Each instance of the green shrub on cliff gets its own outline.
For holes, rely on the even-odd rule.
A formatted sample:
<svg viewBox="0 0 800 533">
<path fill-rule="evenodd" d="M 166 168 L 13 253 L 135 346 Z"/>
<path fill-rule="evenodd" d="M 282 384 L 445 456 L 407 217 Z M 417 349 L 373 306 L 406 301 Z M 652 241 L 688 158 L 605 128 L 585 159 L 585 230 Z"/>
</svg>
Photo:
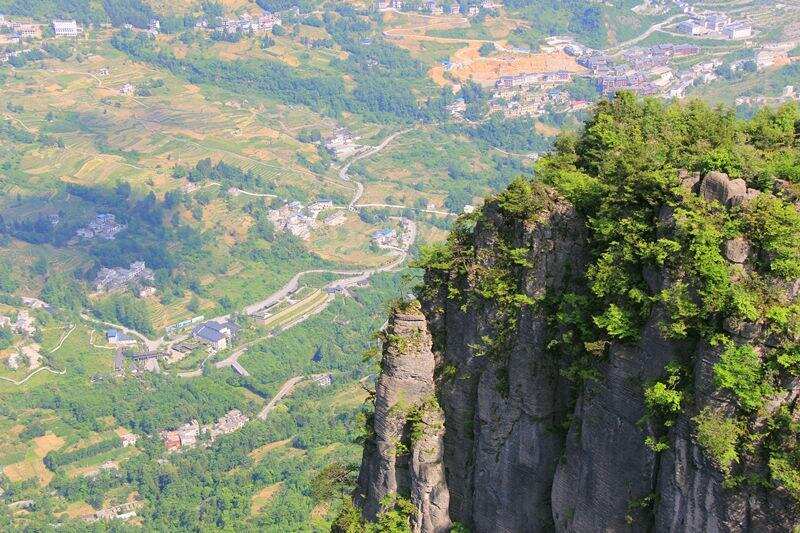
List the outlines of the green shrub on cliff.
<svg viewBox="0 0 800 533">
<path fill-rule="evenodd" d="M 708 453 L 720 469 L 726 474 L 730 473 L 733 464 L 739 461 L 739 457 L 736 449 L 738 440 L 745 432 L 744 428 L 736 421 L 714 412 L 706 407 L 700 414 L 693 418 L 696 425 L 698 442 Z"/>
</svg>

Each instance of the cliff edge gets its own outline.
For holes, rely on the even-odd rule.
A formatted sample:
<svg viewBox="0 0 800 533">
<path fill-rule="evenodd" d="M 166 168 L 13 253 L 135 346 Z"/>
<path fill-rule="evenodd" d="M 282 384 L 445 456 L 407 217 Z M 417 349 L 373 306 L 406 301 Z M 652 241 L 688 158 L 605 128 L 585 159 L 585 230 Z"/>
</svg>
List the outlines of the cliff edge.
<svg viewBox="0 0 800 533">
<path fill-rule="evenodd" d="M 794 183 L 754 169 L 739 168 L 715 155 L 710 170 L 698 146 L 720 141 L 727 126 L 748 134 L 730 136 L 751 157 L 772 157 L 756 126 L 701 108 L 664 108 L 624 95 L 601 105 L 579 138 L 566 139 L 538 166 L 539 180 L 518 179 L 475 214 L 460 218 L 446 246 L 428 250 L 420 262 L 426 274 L 416 300 L 397 307 L 384 334 L 382 369 L 376 390 L 373 428 L 366 445 L 354 502 L 372 523 L 403 497 L 409 525 L 414 532 L 440 532 L 462 527 L 474 532 L 603 531 L 790 531 L 800 525 L 800 451 L 798 447 L 800 378 L 800 220 Z M 702 132 L 681 130 L 666 120 L 696 120 L 698 112 L 717 125 Z M 794 144 L 794 125 L 784 138 L 769 142 Z"/>
</svg>

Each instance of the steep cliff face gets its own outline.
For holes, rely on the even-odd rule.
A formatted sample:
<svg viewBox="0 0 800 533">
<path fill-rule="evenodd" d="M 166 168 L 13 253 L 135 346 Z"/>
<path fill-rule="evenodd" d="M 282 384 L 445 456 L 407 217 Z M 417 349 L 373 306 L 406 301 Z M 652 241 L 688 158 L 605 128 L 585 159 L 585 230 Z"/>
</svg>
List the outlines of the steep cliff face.
<svg viewBox="0 0 800 533">
<path fill-rule="evenodd" d="M 362 507 L 366 518 L 374 520 L 382 509 L 392 504 L 386 499 L 398 494 L 408 494 L 412 503 L 420 512 L 414 515 L 413 531 L 437 532 L 448 531 L 451 525 L 448 513 L 449 499 L 442 460 L 444 420 L 435 398 L 434 381 L 435 360 L 431 350 L 431 338 L 424 316 L 417 305 L 410 304 L 393 315 L 386 330 L 381 374 L 376 387 L 373 433 L 366 443 L 355 502 Z"/>
<path fill-rule="evenodd" d="M 656 177 L 659 193 L 647 193 L 644 208 L 637 212 L 596 195 L 579 205 L 536 183 L 517 181 L 505 192 L 488 200 L 480 213 L 457 224 L 447 247 L 424 259 L 426 273 L 418 310 L 396 312 L 390 322 L 376 394 L 374 434 L 366 446 L 355 500 L 369 520 L 379 516 L 390 494 L 408 495 L 415 506 L 410 519 L 415 531 L 445 531 L 455 522 L 475 532 L 604 531 L 789 531 L 800 525 L 798 447 L 800 379 L 799 220 L 792 200 L 777 188 L 759 191 L 720 172 L 672 172 Z M 402 440 L 411 418 L 420 421 L 420 412 L 430 413 L 425 437 L 400 450 L 391 444 Z M 553 180 L 567 194 L 582 186 L 571 167 L 568 184 Z M 625 183 L 621 194 L 637 195 L 647 185 Z M 422 332 L 413 342 L 396 342 L 409 331 Z M 407 406 L 426 404 L 411 417 L 386 414 L 414 412 Z"/>
</svg>

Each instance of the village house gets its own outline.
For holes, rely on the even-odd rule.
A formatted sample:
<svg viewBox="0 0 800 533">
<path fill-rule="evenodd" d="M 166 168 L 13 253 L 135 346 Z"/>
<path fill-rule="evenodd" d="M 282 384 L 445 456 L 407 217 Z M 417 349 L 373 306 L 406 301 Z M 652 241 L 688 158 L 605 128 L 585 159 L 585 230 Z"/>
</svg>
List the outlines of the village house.
<svg viewBox="0 0 800 533">
<path fill-rule="evenodd" d="M 195 328 L 192 333 L 192 336 L 217 351 L 225 349 L 227 347 L 230 340 L 234 339 L 241 329 L 238 325 L 230 321 L 221 322 L 213 321 L 208 321 Z"/>
<path fill-rule="evenodd" d="M 0 328 L 8 328 L 10 329 L 12 323 L 10 317 L 4 315 L 0 315 Z"/>
<path fill-rule="evenodd" d="M 97 214 L 94 219 L 89 222 L 86 227 L 76 230 L 76 238 L 91 239 L 96 237 L 108 240 L 114 240 L 117 234 L 124 230 L 126 226 L 117 222 L 114 214 L 109 213 Z"/>
<path fill-rule="evenodd" d="M 35 318 L 29 315 L 28 311 L 23 309 L 19 311 L 15 322 L 11 326 L 12 331 L 18 334 L 31 335 L 36 332 Z"/>
<path fill-rule="evenodd" d="M 316 212 L 318 213 L 326 209 L 330 209 L 334 207 L 333 201 L 328 199 L 320 199 L 315 202 L 308 205 L 308 212 Z"/>
<path fill-rule="evenodd" d="M 9 370 L 14 371 L 18 370 L 20 365 L 20 355 L 17 353 L 12 353 L 6 360 L 6 365 Z"/>
<path fill-rule="evenodd" d="M 213 441 L 219 436 L 229 434 L 239 430 L 250 420 L 240 410 L 235 409 L 230 411 L 223 416 L 214 424 L 210 428 L 206 427 L 202 428 L 208 431 L 210 439 Z"/>
<path fill-rule="evenodd" d="M 173 431 L 168 432 L 164 432 L 162 435 L 163 442 L 167 451 L 175 451 L 180 449 L 181 445 L 181 441 L 180 437 L 177 432 Z"/>
<path fill-rule="evenodd" d="M 158 359 L 166 357 L 164 353 L 150 351 L 139 353 L 132 352 L 127 354 L 127 357 L 132 360 L 133 373 L 148 372 L 152 372 L 156 373 L 160 372 L 160 368 L 158 364 Z"/>
<path fill-rule="evenodd" d="M 344 159 L 354 154 L 360 147 L 354 142 L 360 138 L 356 136 L 351 132 L 345 128 L 338 128 L 333 131 L 332 136 L 324 141 L 324 147 L 338 159 Z"/>
<path fill-rule="evenodd" d="M 194 420 L 189 423 L 185 424 L 177 429 L 176 432 L 180 439 L 180 443 L 181 447 L 187 447 L 196 445 L 200 430 L 199 424 L 197 420 Z"/>
<path fill-rule="evenodd" d="M 125 362 L 124 351 L 122 348 L 118 348 L 115 354 L 113 362 L 115 374 L 118 376 L 123 376 L 125 369 Z"/>
<path fill-rule="evenodd" d="M 752 36 L 752 26 L 748 23 L 744 21 L 738 21 L 728 25 L 723 28 L 723 34 L 726 38 L 731 40 L 748 38 Z"/>
<path fill-rule="evenodd" d="M 131 337 L 116 329 L 110 329 L 106 331 L 106 339 L 109 344 L 116 346 L 132 346 L 137 342 Z"/>
<path fill-rule="evenodd" d="M 187 342 L 182 342 L 172 345 L 169 350 L 169 351 L 166 355 L 166 360 L 170 363 L 174 363 L 178 362 L 183 359 L 197 347 L 197 345 L 193 343 Z"/>
<path fill-rule="evenodd" d="M 319 386 L 324 388 L 332 385 L 333 381 L 333 375 L 329 373 L 321 374 L 311 376 L 311 380 Z"/>
<path fill-rule="evenodd" d="M 688 35 L 695 36 L 706 35 L 709 31 L 704 25 L 695 20 L 687 20 L 679 23 L 676 28 L 678 32 Z"/>
<path fill-rule="evenodd" d="M 757 70 L 762 70 L 770 67 L 774 65 L 776 61 L 777 55 L 775 51 L 767 49 L 768 50 L 761 50 L 757 51 L 754 58 Z"/>
<path fill-rule="evenodd" d="M 397 244 L 397 232 L 393 229 L 384 229 L 373 232 L 372 236 L 372 240 L 379 246 L 392 246 Z"/>
<path fill-rule="evenodd" d="M 153 281 L 155 278 L 153 271 L 147 267 L 144 261 L 138 261 L 130 264 L 128 269 L 120 267 L 114 268 L 102 268 L 98 273 L 94 283 L 94 287 L 97 292 L 105 292 L 122 288 L 134 282 Z"/>
<path fill-rule="evenodd" d="M 140 289 L 138 293 L 139 298 L 147 298 L 156 294 L 157 291 L 155 287 L 149 286 Z"/>
<path fill-rule="evenodd" d="M 463 117 L 463 114 L 466 110 L 466 101 L 462 98 L 458 98 L 452 103 L 447 105 L 446 109 L 452 117 Z"/>
<path fill-rule="evenodd" d="M 311 234 L 311 230 L 316 227 L 316 221 L 317 217 L 322 210 L 328 208 L 333 207 L 333 202 L 329 200 L 322 200 L 310 205 L 306 208 L 299 201 L 293 201 L 286 204 L 277 209 L 273 209 L 268 212 L 268 218 L 274 224 L 277 231 L 287 231 L 293 235 L 303 240 L 308 240 Z"/>
<path fill-rule="evenodd" d="M 121 95 L 122 95 L 126 96 L 134 94 L 135 88 L 132 84 L 128 83 L 126 83 L 121 87 L 119 91 Z"/>
<path fill-rule="evenodd" d="M 138 440 L 138 435 L 131 433 L 124 433 L 121 437 L 122 446 L 125 447 L 134 446 Z"/>
<path fill-rule="evenodd" d="M 41 27 L 36 24 L 14 22 L 10 24 L 13 34 L 17 37 L 22 39 L 31 38 L 37 38 L 41 37 Z"/>
<path fill-rule="evenodd" d="M 53 20 L 52 23 L 53 30 L 56 37 L 77 37 L 82 31 L 82 29 L 75 20 Z"/>
<path fill-rule="evenodd" d="M 105 508 L 89 514 L 81 515 L 80 518 L 85 521 L 91 523 L 99 521 L 108 521 L 115 520 L 126 521 L 136 516 L 136 511 L 137 507 L 141 506 L 141 502 L 131 501 L 123 504 L 108 508 Z"/>
</svg>

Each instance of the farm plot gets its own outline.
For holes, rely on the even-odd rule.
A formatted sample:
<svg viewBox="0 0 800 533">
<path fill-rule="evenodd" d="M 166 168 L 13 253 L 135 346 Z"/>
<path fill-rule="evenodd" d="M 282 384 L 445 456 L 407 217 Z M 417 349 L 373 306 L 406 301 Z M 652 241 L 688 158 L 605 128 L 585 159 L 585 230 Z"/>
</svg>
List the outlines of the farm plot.
<svg viewBox="0 0 800 533">
<path fill-rule="evenodd" d="M 47 469 L 42 461 L 48 452 L 58 449 L 64 444 L 64 440 L 60 437 L 52 433 L 47 433 L 44 435 L 33 439 L 25 455 L 24 459 L 15 463 L 7 465 L 3 468 L 3 472 L 8 479 L 13 482 L 17 482 L 32 479 L 37 479 L 40 486 L 46 486 L 55 475 Z"/>
<path fill-rule="evenodd" d="M 333 296 L 318 289 L 316 289 L 308 296 L 266 318 L 263 324 L 266 328 L 272 330 L 285 329 L 298 322 L 306 318 L 323 310 L 333 298 Z"/>
</svg>

